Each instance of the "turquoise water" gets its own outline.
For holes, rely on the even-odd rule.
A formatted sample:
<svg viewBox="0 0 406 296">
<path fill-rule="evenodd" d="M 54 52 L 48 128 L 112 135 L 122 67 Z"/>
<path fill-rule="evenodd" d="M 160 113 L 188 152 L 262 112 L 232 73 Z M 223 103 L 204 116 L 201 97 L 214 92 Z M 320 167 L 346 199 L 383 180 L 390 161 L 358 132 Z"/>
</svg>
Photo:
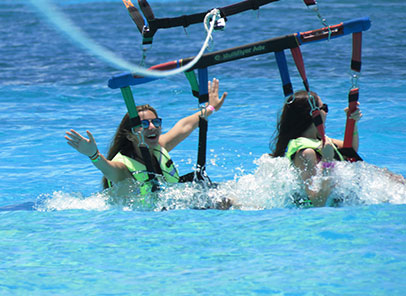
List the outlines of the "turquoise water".
<svg viewBox="0 0 406 296">
<path fill-rule="evenodd" d="M 283 99 L 279 75 L 273 55 L 266 55 L 210 67 L 209 76 L 220 78 L 221 90 L 230 92 L 222 110 L 209 119 L 207 173 L 220 187 L 209 191 L 192 185 L 169 188 L 160 195 L 160 204 L 172 210 L 165 212 L 148 211 L 109 204 L 101 191 L 100 174 L 87 159 L 69 147 L 63 137 L 67 129 L 92 130 L 101 152 L 106 153 L 111 139 L 126 109 L 119 91 L 107 88 L 107 80 L 120 71 L 81 50 L 52 28 L 28 3 L 21 1 L 3 1 L 0 5 L 0 143 L 2 148 L 0 152 L 0 206 L 12 206 L 6 211 L 0 211 L 0 295 L 403 295 L 405 290 L 406 250 L 406 187 L 386 178 L 383 168 L 406 176 L 404 157 L 406 150 L 406 86 L 405 29 L 401 24 L 406 11 L 403 1 L 378 1 L 372 6 L 367 0 L 357 1 L 320 1 L 320 9 L 330 24 L 365 16 L 372 19 L 372 28 L 364 33 L 362 75 L 360 79 L 360 102 L 364 115 L 359 125 L 361 143 L 360 152 L 366 163 L 338 165 L 335 174 L 338 184 L 333 194 L 347 198 L 340 208 L 298 209 L 291 207 L 289 195 L 299 189 L 295 175 L 284 160 L 271 160 L 261 156 L 269 151 L 269 144 Z M 331 137 L 342 138 L 344 131 L 344 109 L 350 84 L 349 66 L 351 54 L 351 38 L 347 36 L 327 42 L 304 45 L 302 49 L 310 85 L 329 105 L 327 132 Z M 251 11 L 230 17 L 225 31 L 215 33 L 212 49 L 217 50 L 287 34 L 319 28 L 320 23 L 301 1 L 286 0 L 268 4 L 257 13 Z M 65 1 L 61 9 L 95 41 L 137 64 L 141 59 L 139 34 L 120 1 Z M 166 132 L 180 118 L 193 112 L 197 105 L 184 76 L 178 75 L 132 88 L 138 104 L 149 103 L 157 108 Z M 193 56 L 199 51 L 205 36 L 202 25 L 194 25 L 187 29 L 177 28 L 159 31 L 147 56 L 147 66 Z M 172 16 L 204 11 L 212 7 L 228 5 L 234 1 L 150 1 L 157 17 Z M 197 155 L 197 132 L 170 153 L 182 174 L 192 171 Z M 209 198 L 220 198 L 225 195 L 231 196 L 241 204 L 241 210 L 220 211 L 216 210 L 199 211 L 191 209 Z M 289 66 L 294 87 L 301 88 L 301 83 L 288 55 Z M 17 210 L 17 205 L 26 210 L 32 202 L 38 204 L 35 211 Z"/>
</svg>

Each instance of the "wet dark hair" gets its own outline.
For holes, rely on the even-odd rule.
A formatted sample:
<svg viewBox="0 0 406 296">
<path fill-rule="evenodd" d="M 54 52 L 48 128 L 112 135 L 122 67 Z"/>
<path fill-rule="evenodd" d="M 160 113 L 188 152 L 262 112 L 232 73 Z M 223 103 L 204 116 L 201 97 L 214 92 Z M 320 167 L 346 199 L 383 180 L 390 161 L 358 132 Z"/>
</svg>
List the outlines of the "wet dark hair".
<svg viewBox="0 0 406 296">
<path fill-rule="evenodd" d="M 131 125 L 130 118 L 128 113 L 126 113 L 117 129 L 110 146 L 107 156 L 107 160 L 112 160 L 115 156 L 119 152 L 124 155 L 134 158 L 135 153 L 134 149 L 133 144 L 127 137 L 128 134 L 131 133 Z M 148 104 L 143 105 L 136 106 L 137 112 L 150 111 L 154 113 L 157 118 L 158 116 L 157 111 L 153 107 Z M 104 189 L 108 188 L 107 180 L 103 175 L 102 182 Z"/>
<path fill-rule="evenodd" d="M 308 92 L 302 90 L 295 93 L 289 97 L 283 107 L 282 112 L 278 121 L 274 137 L 271 143 L 271 151 L 273 146 L 274 148 L 271 154 L 274 157 L 284 156 L 288 144 L 291 139 L 295 139 L 301 136 L 306 129 L 313 123 L 310 113 L 311 109 L 308 100 Z M 314 92 L 310 92 L 317 102 L 319 101 L 319 96 Z"/>
</svg>

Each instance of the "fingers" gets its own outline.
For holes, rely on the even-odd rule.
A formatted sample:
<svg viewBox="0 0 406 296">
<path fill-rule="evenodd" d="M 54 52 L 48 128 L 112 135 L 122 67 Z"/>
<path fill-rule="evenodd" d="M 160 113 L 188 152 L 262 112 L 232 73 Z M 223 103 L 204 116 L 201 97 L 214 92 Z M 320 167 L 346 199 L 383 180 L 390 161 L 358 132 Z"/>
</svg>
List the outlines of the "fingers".
<svg viewBox="0 0 406 296">
<path fill-rule="evenodd" d="M 95 143 L 95 140 L 93 136 L 89 130 L 86 131 L 86 132 L 90 140 L 90 142 L 91 142 Z"/>
<path fill-rule="evenodd" d="M 222 101 L 227 97 L 228 93 L 229 92 L 224 92 L 222 95 L 222 96 L 220 100 Z"/>
<path fill-rule="evenodd" d="M 81 135 L 77 132 L 75 130 L 71 129 L 71 130 L 66 132 L 66 134 L 64 138 L 67 140 L 67 144 L 74 148 L 75 149 L 79 152 L 87 156 L 95 155 L 94 154 L 96 150 L 97 152 L 97 146 L 94 138 L 90 131 L 87 130 L 86 132 L 89 138 L 89 139 L 86 138 Z"/>
<path fill-rule="evenodd" d="M 68 139 L 68 144 L 71 143 L 78 143 L 79 141 L 76 135 L 68 131 L 67 131 L 65 136 L 64 137 L 67 141 Z"/>
<path fill-rule="evenodd" d="M 218 93 L 219 85 L 219 80 L 215 78 L 214 77 L 212 83 L 210 80 L 208 83 L 208 89 L 210 93 L 214 93 L 214 94 Z"/>
<path fill-rule="evenodd" d="M 355 121 L 359 121 L 360 120 L 362 116 L 362 112 L 361 111 L 358 107 L 360 104 L 361 103 L 357 102 L 357 107 L 349 116 L 349 118 L 355 120 Z M 344 110 L 344 111 L 348 116 L 349 109 L 347 106 Z"/>
<path fill-rule="evenodd" d="M 219 80 L 215 78 L 213 78 L 213 87 L 216 92 L 218 92 L 219 86 Z"/>
<path fill-rule="evenodd" d="M 226 92 L 223 93 L 220 99 L 219 98 L 218 91 L 219 93 L 219 80 L 215 78 L 213 78 L 213 81 L 209 81 L 208 83 L 209 95 L 209 102 L 216 110 L 217 111 L 220 109 L 223 104 L 226 97 L 227 97 L 228 93 Z"/>
<path fill-rule="evenodd" d="M 88 140 L 82 136 L 77 132 L 75 130 L 71 129 L 71 130 L 65 133 L 68 135 L 69 135 L 72 141 L 78 142 L 82 140 Z"/>
<path fill-rule="evenodd" d="M 351 119 L 356 120 L 354 121 L 358 121 L 360 120 L 362 116 L 362 111 L 361 113 L 360 109 L 356 109 L 349 117 Z"/>
<path fill-rule="evenodd" d="M 76 139 L 73 138 L 71 133 L 67 132 L 66 133 L 67 135 L 70 135 L 63 137 L 67 140 L 67 144 L 76 149 L 78 149 L 78 146 L 80 141 Z M 71 139 L 70 137 L 68 136 L 71 136 Z"/>
<path fill-rule="evenodd" d="M 69 141 L 72 144 L 77 145 L 82 141 L 83 141 L 89 144 L 90 140 L 84 137 L 80 134 L 74 130 L 72 128 L 71 130 L 66 132 L 66 134 L 65 139 Z M 93 141 L 94 139 L 92 135 Z M 89 135 L 90 131 L 88 134 Z"/>
<path fill-rule="evenodd" d="M 221 98 L 215 109 L 216 109 L 217 112 L 222 106 L 224 102 L 226 97 L 227 97 L 228 93 L 226 92 L 224 93 L 223 93 Z"/>
<path fill-rule="evenodd" d="M 73 135 L 75 135 L 75 137 L 79 138 L 79 139 L 84 137 L 80 136 L 82 135 L 80 134 L 74 130 L 72 129 L 70 130 Z"/>
<path fill-rule="evenodd" d="M 77 149 L 77 145 L 72 144 L 71 142 L 67 142 L 68 144 L 69 145 L 75 149 Z"/>
</svg>

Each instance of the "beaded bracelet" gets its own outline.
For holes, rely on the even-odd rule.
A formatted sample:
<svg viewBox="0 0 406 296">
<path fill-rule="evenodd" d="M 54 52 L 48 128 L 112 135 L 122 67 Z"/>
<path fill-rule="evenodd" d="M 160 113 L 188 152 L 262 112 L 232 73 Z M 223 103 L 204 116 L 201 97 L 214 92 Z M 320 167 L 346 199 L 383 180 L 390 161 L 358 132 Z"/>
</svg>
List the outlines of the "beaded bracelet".
<svg viewBox="0 0 406 296">
<path fill-rule="evenodd" d="M 100 154 L 99 153 L 95 159 L 91 159 L 92 162 L 94 163 L 98 162 L 101 158 Z"/>
<path fill-rule="evenodd" d="M 97 149 L 96 153 L 91 156 L 89 156 L 90 160 L 94 163 L 99 161 L 100 159 L 99 149 L 98 151 Z"/>
<path fill-rule="evenodd" d="M 99 150 L 97 149 L 95 153 L 91 156 L 88 157 L 91 159 L 93 159 L 99 154 Z"/>
<path fill-rule="evenodd" d="M 330 169 L 335 167 L 335 163 L 333 162 L 322 162 L 322 167 L 326 169 Z"/>
</svg>

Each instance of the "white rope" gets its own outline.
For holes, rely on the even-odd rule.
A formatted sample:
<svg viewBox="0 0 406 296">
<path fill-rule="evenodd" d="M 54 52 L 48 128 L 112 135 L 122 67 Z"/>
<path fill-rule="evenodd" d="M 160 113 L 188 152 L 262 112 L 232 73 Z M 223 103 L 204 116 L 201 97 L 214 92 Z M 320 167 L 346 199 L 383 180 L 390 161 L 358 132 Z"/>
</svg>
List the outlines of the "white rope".
<svg viewBox="0 0 406 296">
<path fill-rule="evenodd" d="M 133 73 L 145 77 L 165 77 L 175 75 L 188 70 L 194 66 L 199 60 L 208 46 L 209 42 L 212 38 L 212 33 L 218 17 L 220 17 L 220 13 L 218 9 L 214 9 L 206 15 L 204 24 L 207 34 L 206 40 L 205 41 L 197 56 L 190 62 L 188 64 L 177 69 L 167 71 L 151 70 L 133 64 L 119 57 L 113 52 L 98 44 L 91 39 L 56 7 L 48 0 L 29 0 L 33 6 L 37 8 L 55 27 L 70 38 L 75 44 L 109 64 L 115 68 Z M 206 20 L 210 19 L 210 28 L 207 28 Z"/>
</svg>

